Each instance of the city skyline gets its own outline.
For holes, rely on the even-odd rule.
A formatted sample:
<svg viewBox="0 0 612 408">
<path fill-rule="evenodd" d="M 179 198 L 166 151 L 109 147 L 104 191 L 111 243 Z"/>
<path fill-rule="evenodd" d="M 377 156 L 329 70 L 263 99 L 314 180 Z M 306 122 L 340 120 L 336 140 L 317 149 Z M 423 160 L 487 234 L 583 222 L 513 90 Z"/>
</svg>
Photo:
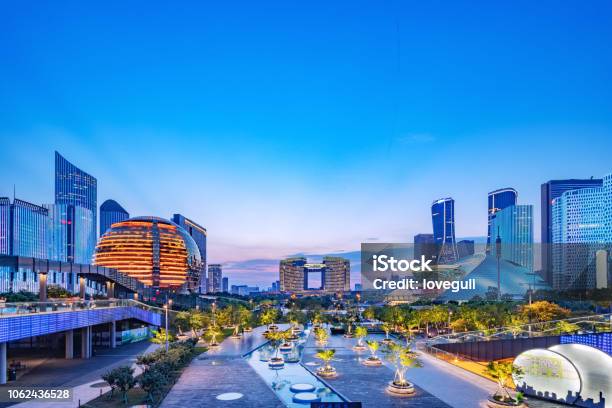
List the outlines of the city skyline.
<svg viewBox="0 0 612 408">
<path fill-rule="evenodd" d="M 534 205 L 534 241 L 540 241 L 540 185 L 548 180 L 597 177 L 609 173 L 612 147 L 612 102 L 609 97 L 612 58 L 607 50 L 612 27 L 601 12 L 606 3 L 571 6 L 545 2 L 522 7 L 483 3 L 462 20 L 453 18 L 463 5 L 398 4 L 391 7 L 295 6 L 278 5 L 263 13 L 256 5 L 245 3 L 237 13 L 219 5 L 189 12 L 150 6 L 136 29 L 128 16 L 92 6 L 40 5 L 40 18 L 23 19 L 22 5 L 10 5 L 1 45 L 11 63 L 0 67 L 0 87 L 4 103 L 0 113 L 1 161 L 0 196 L 11 196 L 16 185 L 16 197 L 38 205 L 53 201 L 53 150 L 98 179 L 98 202 L 114 199 L 133 216 L 159 216 L 169 219 L 174 213 L 184 214 L 209 230 L 208 263 L 221 263 L 234 281 L 259 260 L 277 260 L 301 253 L 325 255 L 357 250 L 362 241 L 408 242 L 415 234 L 431 232 L 430 202 L 441 197 L 454 197 L 457 238 L 487 236 L 487 192 L 508 186 L 517 190 L 523 204 Z M 270 284 L 273 271 L 265 267 L 256 282 Z M 472 28 L 478 23 L 491 34 L 485 36 Z M 101 35 L 111 22 L 118 31 Z M 343 24 L 337 25 L 336 13 L 343 14 Z M 53 30 L 59 20 L 64 30 Z M 182 27 L 172 32 L 166 26 Z"/>
</svg>

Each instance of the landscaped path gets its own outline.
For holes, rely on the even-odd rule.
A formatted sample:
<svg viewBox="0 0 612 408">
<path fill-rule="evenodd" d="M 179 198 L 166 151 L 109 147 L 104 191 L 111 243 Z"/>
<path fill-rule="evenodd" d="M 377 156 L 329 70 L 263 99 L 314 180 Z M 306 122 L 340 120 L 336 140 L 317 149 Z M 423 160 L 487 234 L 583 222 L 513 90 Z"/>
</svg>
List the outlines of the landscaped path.
<svg viewBox="0 0 612 408">
<path fill-rule="evenodd" d="M 161 408 L 182 408 L 215 407 L 242 408 L 246 407 L 261 408 L 280 408 L 284 406 L 275 394 L 242 356 L 265 343 L 265 339 L 262 334 L 266 327 L 260 327 L 247 334 L 241 340 L 227 338 L 221 343 L 219 348 L 203 353 L 192 362 L 184 371 L 179 380 L 174 386 L 161 404 Z M 244 397 L 231 401 L 221 401 L 216 398 L 220 395 L 234 392 L 241 393 Z M 281 329 L 286 329 L 289 325 L 279 325 Z"/>
</svg>

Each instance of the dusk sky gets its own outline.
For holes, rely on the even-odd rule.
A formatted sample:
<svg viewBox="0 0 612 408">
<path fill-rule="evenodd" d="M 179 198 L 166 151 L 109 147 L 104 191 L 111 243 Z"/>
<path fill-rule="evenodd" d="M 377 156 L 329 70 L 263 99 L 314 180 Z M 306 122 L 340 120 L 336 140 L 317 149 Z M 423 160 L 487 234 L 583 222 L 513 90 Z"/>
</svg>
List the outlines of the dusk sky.
<svg viewBox="0 0 612 408">
<path fill-rule="evenodd" d="M 596 177 L 612 172 L 612 3 L 608 1 L 470 2 L 349 1 L 168 3 L 140 2 L 50 2 L 4 2 L 0 10 L 0 196 L 12 196 L 14 183 L 18 198 L 39 204 L 53 202 L 53 150 L 98 178 L 98 200 L 115 199 L 133 215 L 169 216 L 179 211 L 209 229 L 208 262 L 227 264 L 231 282 L 268 285 L 278 277 L 278 259 L 289 254 L 355 251 L 363 241 L 411 242 L 414 233 L 431 232 L 430 202 L 451 195 L 456 201 L 456 236 L 486 236 L 486 192 L 508 186 L 518 189 L 520 204 L 534 204 L 535 236 L 539 240 L 540 184 L 550 179 Z"/>
</svg>

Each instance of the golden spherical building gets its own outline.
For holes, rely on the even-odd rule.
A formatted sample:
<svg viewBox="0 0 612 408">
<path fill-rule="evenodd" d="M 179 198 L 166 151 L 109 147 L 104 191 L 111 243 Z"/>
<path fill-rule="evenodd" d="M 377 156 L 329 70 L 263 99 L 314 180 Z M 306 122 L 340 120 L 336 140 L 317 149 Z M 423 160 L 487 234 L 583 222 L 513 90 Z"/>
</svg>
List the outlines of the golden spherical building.
<svg viewBox="0 0 612 408">
<path fill-rule="evenodd" d="M 193 291 L 197 289 L 199 281 L 202 262 L 199 250 L 193 238 L 180 226 L 168 220 L 156 217 L 137 217 L 115 223 L 102 235 L 96 247 L 93 263 L 97 265 L 114 268 L 132 277 L 136 278 L 145 284 L 154 287 L 176 289 L 183 288 Z"/>
</svg>

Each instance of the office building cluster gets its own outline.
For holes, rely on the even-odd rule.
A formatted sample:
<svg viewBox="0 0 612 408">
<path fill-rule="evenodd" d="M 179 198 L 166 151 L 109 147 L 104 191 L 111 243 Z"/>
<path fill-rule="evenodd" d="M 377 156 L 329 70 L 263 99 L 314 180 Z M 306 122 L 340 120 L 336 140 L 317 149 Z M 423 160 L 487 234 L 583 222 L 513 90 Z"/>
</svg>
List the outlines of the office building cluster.
<svg viewBox="0 0 612 408">
<path fill-rule="evenodd" d="M 608 287 L 610 280 L 610 255 L 612 247 L 612 174 L 602 178 L 554 180 L 541 184 L 541 251 L 534 247 L 533 205 L 517 204 L 518 194 L 514 188 L 503 188 L 488 193 L 486 256 L 498 257 L 531 272 L 535 270 L 534 254 L 538 251 L 541 259 L 541 267 L 537 272 L 544 281 L 555 290 L 587 289 Z M 422 255 L 439 265 L 452 264 L 474 253 L 474 240 L 455 241 L 455 203 L 451 197 L 433 201 L 431 209 L 433 234 L 423 233 L 414 236 L 414 257 L 418 259 Z"/>
<path fill-rule="evenodd" d="M 50 204 L 36 205 L 20 199 L 4 197 L 0 198 L 0 255 L 34 259 L 33 263 L 61 265 L 53 273 L 53 282 L 73 292 L 75 278 L 69 265 L 96 265 L 118 270 L 153 287 L 198 291 L 206 269 L 206 229 L 181 214 L 174 214 L 172 221 L 156 217 L 140 217 L 130 218 L 129 214 L 117 201 L 110 199 L 103 202 L 99 209 L 99 224 L 97 202 L 97 179 L 70 162 L 59 153 L 55 151 L 55 201 Z M 33 290 L 37 287 L 35 274 L 21 274 L 2 269 L 0 273 L 0 287 L 11 290 L 18 287 Z"/>
</svg>

